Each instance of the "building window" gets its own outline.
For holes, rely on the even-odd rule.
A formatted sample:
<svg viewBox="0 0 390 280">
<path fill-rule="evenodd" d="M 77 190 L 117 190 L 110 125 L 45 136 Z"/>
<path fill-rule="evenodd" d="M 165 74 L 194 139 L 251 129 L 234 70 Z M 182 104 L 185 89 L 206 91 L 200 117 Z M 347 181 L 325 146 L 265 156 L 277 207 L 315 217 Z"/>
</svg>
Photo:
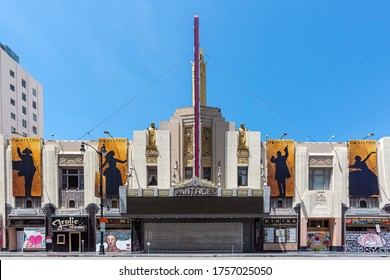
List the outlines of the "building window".
<svg viewBox="0 0 390 280">
<path fill-rule="evenodd" d="M 32 103 L 32 106 L 35 110 L 37 108 L 37 104 L 34 100 Z"/>
<path fill-rule="evenodd" d="M 11 98 L 10 101 L 11 105 L 15 106 L 16 102 L 15 100 Z"/>
<path fill-rule="evenodd" d="M 310 168 L 309 173 L 309 190 L 330 190 L 331 174 L 332 169 L 330 168 Z"/>
<path fill-rule="evenodd" d="M 57 237 L 57 244 L 62 245 L 66 244 L 66 241 L 65 234 L 58 234 Z"/>
<path fill-rule="evenodd" d="M 15 86 L 11 84 L 10 85 L 10 89 L 14 92 L 15 92 Z"/>
<path fill-rule="evenodd" d="M 33 126 L 32 129 L 34 134 L 37 134 L 37 127 Z"/>
<path fill-rule="evenodd" d="M 293 227 L 275 227 L 277 228 L 271 227 L 265 227 L 264 230 L 264 242 L 267 243 L 293 243 L 297 242 L 297 228 Z"/>
<path fill-rule="evenodd" d="M 34 122 L 35 121 L 36 123 L 37 120 L 37 116 L 34 112 L 32 116 Z"/>
<path fill-rule="evenodd" d="M 238 167 L 238 186 L 248 186 L 248 167 Z"/>
<path fill-rule="evenodd" d="M 33 208 L 33 205 L 32 200 L 26 200 L 26 208 L 31 208 L 29 209 Z"/>
<path fill-rule="evenodd" d="M 281 200 L 277 200 L 277 206 L 275 207 L 279 208 L 283 208 L 283 200 L 279 199 Z"/>
<path fill-rule="evenodd" d="M 26 88 L 26 82 L 23 78 L 22 80 L 22 87 L 25 88 Z"/>
<path fill-rule="evenodd" d="M 118 201 L 116 200 L 112 200 L 111 203 L 111 207 L 114 208 L 118 208 Z"/>
<path fill-rule="evenodd" d="M 191 167 L 185 167 L 185 179 L 192 179 L 193 175 L 193 168 Z"/>
<path fill-rule="evenodd" d="M 10 76 L 15 77 L 15 72 L 12 70 L 10 70 Z"/>
<path fill-rule="evenodd" d="M 25 116 L 27 113 L 27 108 L 24 106 L 22 106 L 22 112 Z"/>
<path fill-rule="evenodd" d="M 36 97 L 37 96 L 36 89 L 34 88 L 32 88 L 32 95 Z"/>
<path fill-rule="evenodd" d="M 15 133 L 16 132 L 16 128 L 11 126 L 11 133 Z"/>
<path fill-rule="evenodd" d="M 25 93 L 22 93 L 22 100 L 25 101 L 26 101 L 27 97 Z"/>
<path fill-rule="evenodd" d="M 360 208 L 367 208 L 367 201 L 365 200 L 360 200 L 359 205 Z"/>
<path fill-rule="evenodd" d="M 157 166 L 148 166 L 147 169 L 147 174 L 148 178 L 147 185 L 150 186 L 157 186 Z"/>
<path fill-rule="evenodd" d="M 69 203 L 69 207 L 67 208 L 76 208 L 76 204 L 74 200 L 70 200 Z"/>
<path fill-rule="evenodd" d="M 211 167 L 203 167 L 203 178 L 209 181 L 211 181 Z"/>
<path fill-rule="evenodd" d="M 62 181 L 61 183 L 62 189 L 67 189 L 80 190 L 84 189 L 84 180 L 83 169 L 81 168 L 74 168 L 72 169 L 62 169 Z"/>
<path fill-rule="evenodd" d="M 13 113 L 11 113 L 11 119 L 17 120 L 16 119 L 16 115 Z"/>
<path fill-rule="evenodd" d="M 25 128 L 27 128 L 27 121 L 26 120 L 22 120 L 22 126 Z"/>
<path fill-rule="evenodd" d="M 313 228 L 329 228 L 329 220 L 321 220 L 311 219 L 310 221 L 309 219 L 308 227 Z"/>
</svg>

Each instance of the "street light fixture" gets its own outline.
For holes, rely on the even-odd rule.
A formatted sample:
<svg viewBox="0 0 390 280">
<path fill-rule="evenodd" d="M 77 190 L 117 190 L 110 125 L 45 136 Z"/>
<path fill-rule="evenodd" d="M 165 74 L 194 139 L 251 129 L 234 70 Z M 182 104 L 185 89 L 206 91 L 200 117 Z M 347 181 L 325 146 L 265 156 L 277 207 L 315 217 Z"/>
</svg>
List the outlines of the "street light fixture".
<svg viewBox="0 0 390 280">
<path fill-rule="evenodd" d="M 332 135 L 328 140 L 329 143 L 334 137 L 335 139 L 335 135 Z"/>
<path fill-rule="evenodd" d="M 365 140 L 366 138 L 374 136 L 374 133 L 370 133 L 361 140 Z"/>
<path fill-rule="evenodd" d="M 108 131 L 104 131 L 104 134 L 106 134 L 110 136 L 112 139 L 113 137 L 110 133 L 109 131 Z"/>
<path fill-rule="evenodd" d="M 28 136 L 24 133 L 25 134 L 22 134 L 16 131 L 12 131 L 12 134 L 15 134 L 26 138 Z"/>
<path fill-rule="evenodd" d="M 281 137 L 279 138 L 281 139 L 286 136 L 287 136 L 287 133 L 283 133 Z"/>
<path fill-rule="evenodd" d="M 83 155 L 86 151 L 85 146 L 91 147 L 99 156 L 99 173 L 100 179 L 99 186 L 100 206 L 101 213 L 100 218 L 103 219 L 103 206 L 104 208 L 103 199 L 103 183 L 102 164 L 103 158 L 106 154 L 106 148 L 104 142 L 99 152 L 96 148 L 95 148 L 87 143 L 83 142 L 81 144 L 80 151 Z M 101 228 L 100 231 L 100 245 L 99 252 L 100 256 L 105 254 L 103 242 L 103 232 Z"/>
</svg>

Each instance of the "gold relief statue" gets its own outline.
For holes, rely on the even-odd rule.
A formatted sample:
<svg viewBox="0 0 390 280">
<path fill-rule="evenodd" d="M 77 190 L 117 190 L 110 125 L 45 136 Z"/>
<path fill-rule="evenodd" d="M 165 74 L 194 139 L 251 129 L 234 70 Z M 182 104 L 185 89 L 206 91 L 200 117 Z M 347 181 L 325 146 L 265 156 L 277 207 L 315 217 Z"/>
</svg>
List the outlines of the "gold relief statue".
<svg viewBox="0 0 390 280">
<path fill-rule="evenodd" d="M 249 160 L 249 150 L 247 144 L 247 135 L 248 129 L 245 128 L 244 123 L 241 123 L 240 127 L 238 129 L 238 139 L 237 158 L 237 163 L 240 164 L 248 164 Z"/>
<path fill-rule="evenodd" d="M 148 147 L 156 147 L 156 130 L 154 122 L 151 122 L 151 124 L 149 128 L 147 128 L 148 138 Z"/>
<path fill-rule="evenodd" d="M 150 157 L 157 157 L 158 153 L 158 151 L 156 143 L 156 135 L 157 129 L 155 126 L 154 122 L 151 122 L 151 124 L 149 128 L 147 128 L 148 142 L 148 144 L 146 148 L 147 162 L 150 163 L 154 163 L 157 159 L 158 158 L 153 159 L 147 158 Z M 151 162 L 152 159 L 153 162 Z"/>
<path fill-rule="evenodd" d="M 244 123 L 241 123 L 240 127 L 238 128 L 239 140 L 239 148 L 245 148 L 247 147 L 246 140 L 246 135 L 248 130 L 249 129 L 245 128 Z"/>
</svg>

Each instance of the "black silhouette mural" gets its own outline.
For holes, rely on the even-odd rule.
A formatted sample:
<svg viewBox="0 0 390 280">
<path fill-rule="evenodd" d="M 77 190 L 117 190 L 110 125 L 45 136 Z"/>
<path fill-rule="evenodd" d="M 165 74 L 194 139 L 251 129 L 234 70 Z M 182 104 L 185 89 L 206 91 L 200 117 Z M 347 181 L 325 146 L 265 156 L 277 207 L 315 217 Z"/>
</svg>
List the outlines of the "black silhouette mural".
<svg viewBox="0 0 390 280">
<path fill-rule="evenodd" d="M 287 145 L 284 149 L 284 155 L 282 155 L 281 151 L 277 151 L 277 157 L 272 156 L 271 158 L 271 162 L 276 165 L 275 178 L 277 182 L 279 192 L 279 196 L 284 197 L 286 196 L 286 180 L 290 178 L 291 176 L 287 165 L 288 151 L 288 147 Z"/>
<path fill-rule="evenodd" d="M 355 197 L 372 197 L 379 196 L 379 190 L 377 174 L 376 151 L 376 141 L 369 140 L 365 141 L 361 140 L 349 141 L 349 195 Z"/>
<path fill-rule="evenodd" d="M 119 186 L 125 185 L 122 179 L 122 175 L 120 170 L 117 166 L 117 163 L 123 163 L 127 162 L 127 158 L 126 160 L 121 160 L 117 158 L 113 157 L 115 156 L 115 152 L 114 151 L 110 151 L 106 154 L 105 158 L 105 162 L 101 165 L 103 170 L 107 164 L 107 168 L 104 170 L 103 174 L 106 178 L 106 195 L 111 196 L 118 196 L 119 194 Z"/>
<path fill-rule="evenodd" d="M 267 143 L 267 154 L 268 162 L 267 167 L 268 173 L 268 183 L 271 188 L 271 197 L 290 197 L 294 196 L 294 182 L 293 178 L 294 166 L 294 140 L 268 140 Z"/>
<path fill-rule="evenodd" d="M 12 158 L 13 180 L 13 196 L 41 196 L 40 162 L 40 138 L 12 138 Z"/>
<path fill-rule="evenodd" d="M 102 167 L 103 174 L 106 180 L 106 196 L 112 197 L 119 196 L 119 186 L 123 186 L 126 182 L 127 177 L 126 175 L 128 167 L 127 166 L 127 139 L 117 138 L 113 139 L 109 138 L 107 139 L 99 139 L 99 144 L 100 148 L 104 142 L 106 147 L 107 153 L 103 160 Z"/>
</svg>

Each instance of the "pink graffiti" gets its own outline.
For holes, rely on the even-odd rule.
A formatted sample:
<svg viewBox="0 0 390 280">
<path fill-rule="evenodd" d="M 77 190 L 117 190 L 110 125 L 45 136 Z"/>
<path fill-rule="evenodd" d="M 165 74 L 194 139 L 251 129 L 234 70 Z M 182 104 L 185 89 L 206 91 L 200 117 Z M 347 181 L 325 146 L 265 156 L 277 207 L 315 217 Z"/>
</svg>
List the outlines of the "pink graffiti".
<svg viewBox="0 0 390 280">
<path fill-rule="evenodd" d="M 31 244 L 37 245 L 42 242 L 42 236 L 39 235 L 35 236 L 32 235 L 29 238 L 29 242 L 30 240 Z"/>
</svg>

